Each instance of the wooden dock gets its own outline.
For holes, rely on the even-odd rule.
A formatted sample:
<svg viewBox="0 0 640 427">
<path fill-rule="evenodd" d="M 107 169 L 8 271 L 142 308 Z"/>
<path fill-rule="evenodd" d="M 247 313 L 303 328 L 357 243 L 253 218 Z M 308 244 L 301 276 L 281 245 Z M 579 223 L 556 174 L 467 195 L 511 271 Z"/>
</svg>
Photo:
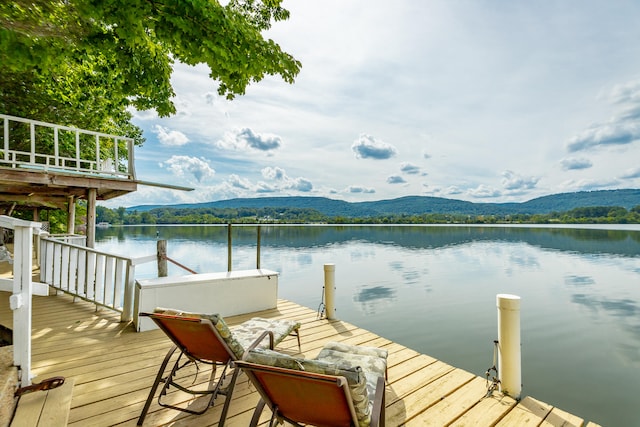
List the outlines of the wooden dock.
<svg viewBox="0 0 640 427">
<path fill-rule="evenodd" d="M 137 333 L 129 323 L 119 323 L 120 315 L 107 309 L 95 310 L 95 305 L 61 295 L 33 298 L 32 368 L 35 382 L 55 375 L 73 379 L 74 384 L 69 421 L 70 426 L 135 426 L 156 372 L 172 342 L 159 330 Z M 527 396 L 520 402 L 496 392 L 488 397 L 486 380 L 343 321 L 317 320 L 315 311 L 281 299 L 277 309 L 226 319 L 231 326 L 254 316 L 294 319 L 302 323 L 301 332 L 302 356 L 313 358 L 327 341 L 340 341 L 352 344 L 382 347 L 389 351 L 388 383 L 386 389 L 386 426 L 422 425 L 447 426 L 583 426 L 585 420 Z M 202 416 L 194 416 L 162 408 L 154 401 L 144 426 L 217 426 L 222 404 L 218 402 Z M 229 426 L 247 426 L 258 400 L 258 394 L 248 383 L 246 377 L 241 376 L 236 385 L 227 420 Z M 12 328 L 12 313 L 9 307 L 9 293 L 0 291 L 0 324 Z M 300 356 L 295 338 L 288 338 L 277 347 L 279 351 Z M 206 382 L 208 375 L 205 369 L 189 373 L 195 383 Z M 175 392 L 167 397 L 179 402 L 183 397 Z M 587 427 L 598 426 L 588 422 Z"/>
</svg>

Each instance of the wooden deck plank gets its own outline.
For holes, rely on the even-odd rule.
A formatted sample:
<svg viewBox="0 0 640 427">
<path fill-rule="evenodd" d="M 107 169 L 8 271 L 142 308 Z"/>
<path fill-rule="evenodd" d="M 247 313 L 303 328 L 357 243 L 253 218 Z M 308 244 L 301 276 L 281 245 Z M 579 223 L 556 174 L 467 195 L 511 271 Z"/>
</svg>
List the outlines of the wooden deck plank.
<svg viewBox="0 0 640 427">
<path fill-rule="evenodd" d="M 514 399 L 508 396 L 496 393 L 485 397 L 452 423 L 451 426 L 460 427 L 472 427 L 480 425 L 490 425 L 500 419 L 514 407 L 518 402 Z"/>
<path fill-rule="evenodd" d="M 582 427 L 584 424 L 584 420 L 579 417 L 562 410 L 554 407 L 544 420 L 540 425 L 540 427 Z"/>
<path fill-rule="evenodd" d="M 426 410 L 420 413 L 414 418 L 405 424 L 407 426 L 427 425 L 434 426 L 443 426 L 460 417 L 467 411 L 481 400 L 486 394 L 487 389 L 485 380 L 479 377 L 475 377 L 470 381 L 449 395 L 445 396 L 438 402 Z"/>
<path fill-rule="evenodd" d="M 388 424 L 393 425 L 400 425 L 408 422 L 418 415 L 438 402 L 443 398 L 473 379 L 473 375 L 465 371 L 453 369 L 447 373 L 428 383 L 428 386 L 420 381 L 422 375 L 411 376 L 392 384 L 392 388 L 398 397 L 394 402 L 386 407 L 386 419 Z M 402 389 L 412 391 L 409 393 L 403 393 Z"/>
<path fill-rule="evenodd" d="M 501 427 L 505 426 L 536 426 L 540 425 L 547 415 L 551 412 L 552 408 L 551 406 L 543 402 L 541 402 L 531 397 L 525 397 L 496 425 Z"/>
<path fill-rule="evenodd" d="M 38 391 L 26 394 L 20 397 L 16 412 L 11 424 L 12 427 L 63 426 L 67 424 L 73 391 L 74 383 L 73 379 L 66 379 L 63 385 L 47 391 Z"/>
<path fill-rule="evenodd" d="M 161 361 L 173 343 L 158 329 L 137 334 L 130 323 L 121 323 L 119 314 L 106 309 L 96 310 L 93 304 L 79 300 L 74 303 L 71 297 L 60 294 L 47 297 L 34 297 L 32 368 L 38 379 L 61 374 L 75 382 L 69 417 L 69 426 L 135 426 Z M 486 384 L 484 379 L 413 350 L 344 321 L 318 319 L 316 311 L 285 300 L 279 300 L 277 308 L 225 319 L 232 328 L 252 317 L 261 317 L 298 320 L 301 324 L 300 350 L 295 337 L 289 337 L 278 345 L 278 350 L 296 356 L 315 357 L 328 341 L 338 341 L 355 345 L 364 345 L 385 348 L 389 353 L 386 392 L 386 426 L 447 425 L 464 426 L 569 425 L 555 422 L 575 423 L 579 418 L 529 397 L 517 404 L 516 400 L 497 394 L 486 398 Z M 220 396 L 213 407 L 199 417 L 160 407 L 154 399 L 144 426 L 168 425 L 177 426 L 217 426 L 225 396 Z M 227 426 L 248 425 L 259 397 L 245 376 L 240 375 L 228 413 Z M 0 293 L 0 323 L 11 327 L 12 314 L 8 307 L 8 293 Z M 197 373 L 188 368 L 181 375 L 181 379 L 199 384 L 207 380 L 209 373 L 206 368 Z M 173 403 L 192 404 L 190 397 L 171 390 L 166 397 Z M 269 419 L 265 412 L 261 420 Z M 589 427 L 599 427 L 591 422 Z"/>
</svg>

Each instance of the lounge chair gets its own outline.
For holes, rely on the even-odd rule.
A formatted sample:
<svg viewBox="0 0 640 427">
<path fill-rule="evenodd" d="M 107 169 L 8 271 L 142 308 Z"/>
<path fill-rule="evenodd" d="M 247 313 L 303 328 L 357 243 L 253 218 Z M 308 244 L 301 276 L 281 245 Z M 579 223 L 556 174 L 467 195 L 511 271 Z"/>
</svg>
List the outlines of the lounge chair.
<svg viewBox="0 0 640 427">
<path fill-rule="evenodd" d="M 304 425 L 327 426 L 346 426 L 373 427 L 384 426 L 385 386 L 387 351 L 379 348 L 347 345 L 330 341 L 315 359 L 299 359 L 267 349 L 249 348 L 241 360 L 233 363 L 245 372 L 261 396 L 252 418 L 250 426 L 258 425 L 265 405 L 271 410 L 270 427 L 284 420 L 296 426 Z"/>
<path fill-rule="evenodd" d="M 234 369 L 228 386 L 223 387 L 227 369 L 233 361 L 240 359 L 247 347 L 272 348 L 289 335 L 296 335 L 300 346 L 299 328 L 301 323 L 288 320 L 277 320 L 253 318 L 233 329 L 229 329 L 221 316 L 187 313 L 176 310 L 159 308 L 152 313 L 140 313 L 140 315 L 151 318 L 175 344 L 166 355 L 157 374 L 137 423 L 142 426 L 158 387 L 163 384 L 157 400 L 161 406 L 193 414 L 202 414 L 212 406 L 218 394 L 224 394 L 226 398 L 218 425 L 223 427 L 239 369 Z M 184 367 L 199 362 L 213 366 L 207 389 L 195 387 L 191 384 L 185 385 L 179 384 L 176 378 L 177 372 Z M 171 386 L 177 389 L 195 396 L 210 395 L 207 405 L 199 411 L 162 402 L 162 398 Z M 176 350 L 180 350 L 180 354 L 167 372 L 167 366 Z M 215 378 L 217 367 L 224 367 L 217 382 Z M 269 336 L 269 340 L 263 339 Z"/>
</svg>

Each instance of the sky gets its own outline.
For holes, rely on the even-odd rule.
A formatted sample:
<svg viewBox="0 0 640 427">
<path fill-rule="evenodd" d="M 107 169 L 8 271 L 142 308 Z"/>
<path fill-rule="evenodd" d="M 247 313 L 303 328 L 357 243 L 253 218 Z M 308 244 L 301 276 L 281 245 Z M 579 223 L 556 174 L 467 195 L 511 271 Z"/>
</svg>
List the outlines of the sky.
<svg viewBox="0 0 640 427">
<path fill-rule="evenodd" d="M 152 111 L 134 112 L 133 123 L 142 128 L 147 142 L 135 150 L 137 179 L 193 188 L 190 192 L 140 185 L 137 192 L 99 204 L 109 207 L 207 202 L 241 197 L 318 196 L 353 202 L 391 199 L 415 194 L 479 202 L 522 202 L 546 195 L 568 192 L 640 187 L 640 1 L 634 0 L 499 1 L 495 0 L 285 0 L 283 5 L 292 13 L 289 20 L 277 23 L 265 34 L 302 63 L 302 69 L 292 86 L 274 75 L 248 87 L 246 94 L 229 101 L 217 95 L 217 84 L 208 77 L 208 67 L 175 64 L 172 78 L 177 115 L 161 119 Z"/>
</svg>

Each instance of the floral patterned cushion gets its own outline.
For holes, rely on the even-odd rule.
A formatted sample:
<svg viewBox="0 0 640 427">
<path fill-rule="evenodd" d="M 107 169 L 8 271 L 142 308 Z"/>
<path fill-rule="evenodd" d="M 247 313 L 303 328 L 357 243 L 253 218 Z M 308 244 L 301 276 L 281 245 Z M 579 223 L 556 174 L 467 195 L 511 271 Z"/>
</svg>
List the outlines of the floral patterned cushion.
<svg viewBox="0 0 640 427">
<path fill-rule="evenodd" d="M 246 360 L 253 363 L 330 375 L 346 377 L 348 383 L 353 404 L 360 427 L 368 427 L 370 423 L 371 413 L 377 380 L 379 376 L 385 376 L 387 351 L 371 347 L 351 346 L 332 342 L 325 346 L 316 359 L 306 359 L 296 358 L 270 350 L 262 349 L 257 349 L 248 353 Z"/>
<path fill-rule="evenodd" d="M 388 353 L 386 350 L 374 347 L 356 346 L 335 342 L 329 342 L 323 348 L 318 355 L 316 359 L 331 363 L 342 369 L 349 369 L 355 367 L 361 368 L 365 375 L 366 381 L 366 389 L 368 396 L 369 414 L 372 409 L 378 378 L 386 375 Z"/>
<path fill-rule="evenodd" d="M 237 358 L 241 358 L 244 352 L 264 331 L 269 330 L 273 332 L 274 336 L 274 346 L 280 342 L 291 333 L 299 329 L 301 323 L 288 320 L 279 320 L 271 319 L 253 318 L 232 329 L 230 329 L 222 317 L 218 314 L 190 313 L 174 309 L 157 307 L 153 313 L 158 313 L 189 318 L 206 319 L 210 320 L 226 343 L 236 356 Z M 268 348 L 270 341 L 266 338 L 258 346 Z"/>
<path fill-rule="evenodd" d="M 289 335 L 300 328 L 300 323 L 290 320 L 268 319 L 255 317 L 237 326 L 232 329 L 233 335 L 242 346 L 246 349 L 265 331 L 272 331 L 274 338 L 274 347 Z M 270 342 L 266 337 L 259 343 L 258 348 L 268 348 Z M 238 357 L 242 357 L 241 353 Z"/>
<path fill-rule="evenodd" d="M 299 370 L 328 375 L 341 376 L 345 377 L 349 383 L 355 383 L 360 382 L 360 378 L 362 374 L 361 370 L 354 368 L 346 369 L 342 369 L 338 367 L 333 363 L 311 359 L 297 358 L 272 350 L 261 348 L 257 348 L 249 352 L 245 360 L 252 363 L 290 369 Z"/>
</svg>

